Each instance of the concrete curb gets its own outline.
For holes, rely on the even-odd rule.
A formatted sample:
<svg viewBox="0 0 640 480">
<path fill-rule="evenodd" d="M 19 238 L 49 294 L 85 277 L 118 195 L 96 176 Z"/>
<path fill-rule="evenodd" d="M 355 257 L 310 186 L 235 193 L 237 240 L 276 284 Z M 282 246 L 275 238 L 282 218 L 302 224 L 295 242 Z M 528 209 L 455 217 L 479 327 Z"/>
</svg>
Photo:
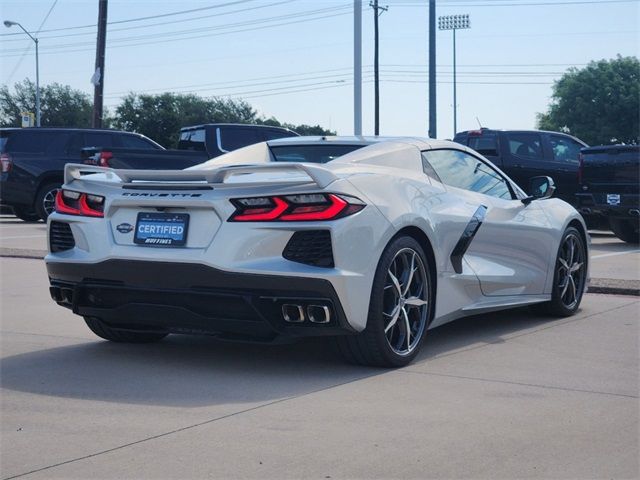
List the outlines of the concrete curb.
<svg viewBox="0 0 640 480">
<path fill-rule="evenodd" d="M 588 289 L 588 293 L 601 294 L 623 295 L 640 296 L 640 281 L 634 280 L 609 279 L 605 278 L 592 278 Z M 36 250 L 0 247 L 0 257 L 34 259 L 43 259 L 47 252 L 42 250 Z"/>
</svg>

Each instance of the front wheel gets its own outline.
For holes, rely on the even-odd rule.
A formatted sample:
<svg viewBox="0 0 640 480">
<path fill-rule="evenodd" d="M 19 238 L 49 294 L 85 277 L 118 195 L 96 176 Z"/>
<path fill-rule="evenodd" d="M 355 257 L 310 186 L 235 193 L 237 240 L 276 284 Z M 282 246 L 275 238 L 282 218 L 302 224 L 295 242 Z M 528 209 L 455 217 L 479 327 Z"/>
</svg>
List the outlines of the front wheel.
<svg viewBox="0 0 640 480">
<path fill-rule="evenodd" d="M 158 341 L 167 336 L 167 333 L 157 332 L 131 331 L 112 328 L 99 318 L 86 316 L 84 319 L 87 325 L 92 332 L 102 338 L 111 341 L 122 343 L 149 343 Z"/>
<path fill-rule="evenodd" d="M 374 277 L 366 329 L 359 334 L 337 337 L 338 348 L 348 361 L 359 364 L 384 367 L 401 367 L 410 363 L 417 355 L 423 343 L 432 309 L 433 301 L 431 288 L 432 276 L 424 251 L 416 240 L 408 236 L 401 236 L 392 241 L 383 252 Z"/>
<path fill-rule="evenodd" d="M 544 311 L 553 315 L 563 317 L 572 315 L 578 310 L 586 285 L 587 263 L 587 254 L 585 242 L 579 231 L 573 227 L 569 227 L 564 233 L 558 251 L 555 265 L 554 282 L 551 301 L 541 305 Z"/>
</svg>

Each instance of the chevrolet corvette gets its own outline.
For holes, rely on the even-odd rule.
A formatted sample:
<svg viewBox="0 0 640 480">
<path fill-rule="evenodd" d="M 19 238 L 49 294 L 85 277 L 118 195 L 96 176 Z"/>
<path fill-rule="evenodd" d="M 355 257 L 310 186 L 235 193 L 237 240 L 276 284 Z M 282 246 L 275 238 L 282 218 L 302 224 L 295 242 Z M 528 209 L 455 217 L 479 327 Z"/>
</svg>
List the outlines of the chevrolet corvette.
<svg viewBox="0 0 640 480">
<path fill-rule="evenodd" d="M 550 177 L 534 177 L 527 193 L 484 157 L 464 146 L 451 142 L 417 138 L 298 137 L 270 141 L 246 147 L 183 171 L 122 170 L 75 164 L 66 165 L 65 182 L 56 198 L 56 211 L 48 219 L 49 254 L 45 258 L 53 301 L 81 316 L 97 336 L 116 342 L 153 342 L 175 333 L 215 335 L 223 339 L 274 342 L 306 336 L 332 336 L 347 360 L 362 364 L 387 367 L 405 366 L 415 358 L 432 328 L 465 316 L 534 304 L 549 315 L 566 316 L 576 313 L 588 283 L 589 236 L 581 216 L 568 204 L 552 196 L 555 187 Z"/>
</svg>

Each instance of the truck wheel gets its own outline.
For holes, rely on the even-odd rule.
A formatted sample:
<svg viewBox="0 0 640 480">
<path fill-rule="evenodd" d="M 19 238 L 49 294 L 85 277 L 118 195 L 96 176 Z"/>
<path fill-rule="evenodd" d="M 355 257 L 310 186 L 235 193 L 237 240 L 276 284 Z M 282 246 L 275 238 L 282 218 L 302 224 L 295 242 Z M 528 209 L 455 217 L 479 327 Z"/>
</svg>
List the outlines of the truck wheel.
<svg viewBox="0 0 640 480">
<path fill-rule="evenodd" d="M 42 220 L 46 221 L 49 215 L 55 211 L 55 199 L 57 192 L 61 186 L 60 182 L 50 182 L 43 185 L 36 196 L 35 209 L 36 212 Z"/>
<path fill-rule="evenodd" d="M 640 233 L 639 228 L 640 226 L 637 220 L 631 219 L 624 219 L 610 218 L 610 227 L 616 237 L 628 243 L 636 244 L 640 243 Z"/>
<path fill-rule="evenodd" d="M 13 211 L 15 216 L 20 219 L 26 222 L 36 222 L 40 220 L 40 217 L 36 211 L 29 207 L 25 206 L 13 206 Z"/>
<path fill-rule="evenodd" d="M 99 318 L 86 316 L 84 319 L 87 325 L 92 332 L 102 338 L 111 341 L 123 343 L 149 343 L 158 341 L 167 336 L 167 333 L 155 332 L 128 331 L 111 328 Z"/>
</svg>

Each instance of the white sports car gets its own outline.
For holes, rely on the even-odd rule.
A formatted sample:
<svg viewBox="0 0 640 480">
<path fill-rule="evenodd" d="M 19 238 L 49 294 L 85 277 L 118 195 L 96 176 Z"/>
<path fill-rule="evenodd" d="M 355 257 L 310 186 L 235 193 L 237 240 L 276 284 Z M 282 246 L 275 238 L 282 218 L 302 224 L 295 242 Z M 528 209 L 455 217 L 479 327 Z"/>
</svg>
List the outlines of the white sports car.
<svg viewBox="0 0 640 480">
<path fill-rule="evenodd" d="M 551 314 L 564 316 L 576 313 L 588 281 L 588 234 L 580 214 L 565 202 L 551 197 L 554 187 L 549 177 L 534 177 L 529 196 L 484 157 L 459 144 L 427 138 L 299 137 L 252 145 L 185 171 L 116 170 L 82 165 L 66 165 L 65 182 L 56 199 L 56 211 L 48 220 L 50 254 L 46 257 L 52 299 L 83 317 L 91 330 L 104 339 L 123 342 L 158 341 L 170 333 L 207 334 L 233 339 L 271 342 L 301 336 L 335 335 L 338 346 L 348 360 L 364 364 L 393 367 L 405 365 L 417 355 L 429 329 L 464 316 L 538 303 Z"/>
</svg>

